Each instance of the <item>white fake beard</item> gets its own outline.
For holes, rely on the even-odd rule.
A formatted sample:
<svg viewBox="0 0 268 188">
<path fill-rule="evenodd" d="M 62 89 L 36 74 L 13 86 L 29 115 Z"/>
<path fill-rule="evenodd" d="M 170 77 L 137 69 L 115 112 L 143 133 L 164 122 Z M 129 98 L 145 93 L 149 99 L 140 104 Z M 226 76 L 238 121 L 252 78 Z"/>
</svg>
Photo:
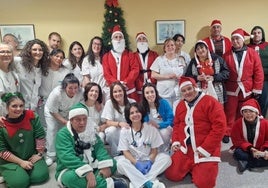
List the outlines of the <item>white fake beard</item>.
<svg viewBox="0 0 268 188">
<path fill-rule="evenodd" d="M 121 39 L 120 41 L 114 40 L 112 40 L 112 42 L 113 48 L 115 52 L 122 53 L 125 49 L 125 39 Z"/>
<path fill-rule="evenodd" d="M 95 127 L 97 126 L 93 119 L 94 118 L 89 117 L 88 120 L 89 123 L 90 121 L 90 126 L 88 123 L 84 132 L 78 134 L 80 139 L 81 140 L 85 142 L 90 142 L 91 145 L 94 145 L 96 141 L 96 132 Z"/>
<path fill-rule="evenodd" d="M 137 42 L 137 47 L 140 53 L 144 53 L 148 50 L 149 46 L 148 47 L 148 42 Z"/>
</svg>

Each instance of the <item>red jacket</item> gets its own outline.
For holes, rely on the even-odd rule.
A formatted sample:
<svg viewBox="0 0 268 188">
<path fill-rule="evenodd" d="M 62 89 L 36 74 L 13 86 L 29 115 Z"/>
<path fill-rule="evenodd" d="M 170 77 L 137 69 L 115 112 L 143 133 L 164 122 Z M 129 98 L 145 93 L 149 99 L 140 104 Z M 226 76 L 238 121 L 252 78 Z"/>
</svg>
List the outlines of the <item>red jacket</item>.
<svg viewBox="0 0 268 188">
<path fill-rule="evenodd" d="M 117 81 L 121 81 L 126 82 L 126 84 L 128 88 L 128 90 L 136 88 L 135 87 L 135 80 L 136 80 L 139 73 L 139 67 L 137 62 L 135 62 L 134 54 L 128 50 L 124 50 L 121 57 L 120 68 L 120 79 L 117 78 L 117 73 L 118 69 L 116 60 L 110 51 L 104 55 L 103 60 L 103 65 L 104 77 L 109 87 L 113 82 Z"/>
<path fill-rule="evenodd" d="M 222 36 L 224 40 L 223 43 L 224 41 L 223 45 L 224 43 L 223 48 L 223 54 L 229 51 L 230 49 L 231 51 L 232 44 L 229 38 Z M 215 53 L 215 49 L 214 44 L 211 37 L 208 37 L 202 40 L 205 41 L 207 44 L 210 52 L 211 52 Z"/>
<path fill-rule="evenodd" d="M 258 119 L 258 121 L 256 127 L 255 137 L 253 143 L 250 143 L 247 139 L 247 131 L 246 126 L 243 120 L 243 118 L 241 118 L 236 121 L 234 126 L 233 126 L 231 134 L 231 138 L 233 143 L 233 147 L 231 148 L 240 148 L 244 150 L 245 151 L 247 151 L 248 147 L 251 146 L 261 151 L 263 151 L 266 149 L 268 149 L 268 120 L 264 119 Z"/>
<path fill-rule="evenodd" d="M 217 100 L 210 96 L 206 95 L 202 93 L 197 100 L 192 108 L 189 108 L 188 104 L 183 100 L 181 100 L 176 109 L 172 138 L 172 143 L 180 143 L 181 147 L 180 148 L 181 152 L 186 154 L 189 146 L 186 142 L 188 134 L 187 129 L 188 125 L 190 128 L 191 146 L 195 152 L 197 150 L 207 157 L 201 157 L 198 155 L 194 156 L 195 163 L 213 161 L 220 162 L 220 157 L 221 141 L 223 136 L 225 132 L 226 124 L 226 119 L 223 107 Z"/>
<path fill-rule="evenodd" d="M 261 94 L 263 86 L 264 76 L 261 60 L 258 54 L 253 49 L 249 48 L 247 48 L 247 49 L 244 53 L 242 59 L 240 63 L 240 67 L 236 59 L 236 56 L 232 50 L 229 51 L 223 55 L 224 60 L 225 60 L 230 72 L 229 77 L 225 84 L 227 93 L 227 95 L 237 96 L 241 88 L 244 98 L 245 98 L 253 93 L 252 92 L 259 94 Z"/>
<path fill-rule="evenodd" d="M 134 55 L 136 60 L 134 61 L 138 63 L 139 67 L 139 74 L 138 78 L 137 78 L 135 83 L 137 91 L 142 91 L 142 88 L 144 84 L 144 74 L 146 74 L 148 75 L 148 79 L 150 79 L 151 83 L 157 84 L 155 79 L 151 77 L 151 72 L 150 68 L 154 61 L 158 56 L 158 55 L 155 51 L 151 51 L 151 49 L 146 56 L 145 61 L 147 60 L 147 68 L 146 66 L 145 70 L 148 70 L 148 72 L 144 73 L 141 71 L 145 69 L 143 68 L 142 64 L 145 64 L 142 62 L 142 58 L 139 52 L 135 52 Z"/>
</svg>

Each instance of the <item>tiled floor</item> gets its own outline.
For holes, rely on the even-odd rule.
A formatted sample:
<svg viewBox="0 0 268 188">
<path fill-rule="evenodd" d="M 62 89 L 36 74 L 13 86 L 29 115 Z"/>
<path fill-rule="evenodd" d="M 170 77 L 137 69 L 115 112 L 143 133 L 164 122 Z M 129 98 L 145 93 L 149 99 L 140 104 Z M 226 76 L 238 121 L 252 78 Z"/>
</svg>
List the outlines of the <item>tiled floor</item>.
<svg viewBox="0 0 268 188">
<path fill-rule="evenodd" d="M 268 169 L 260 169 L 255 172 L 246 171 L 242 174 L 238 174 L 236 168 L 236 162 L 233 158 L 231 153 L 229 151 L 231 144 L 222 144 L 222 161 L 219 165 L 219 171 L 216 188 L 238 188 L 236 187 L 243 188 L 262 188 L 268 186 Z M 162 175 L 159 178 L 160 181 L 164 182 L 167 188 L 196 188 L 191 182 L 191 177 L 189 174 L 182 182 L 172 182 L 168 180 Z M 46 183 L 42 185 L 35 186 L 31 186 L 31 188 L 58 188 L 57 184 L 54 177 L 55 168 L 55 164 L 50 167 L 50 180 Z M 5 188 L 5 184 L 0 184 L 0 188 Z"/>
</svg>

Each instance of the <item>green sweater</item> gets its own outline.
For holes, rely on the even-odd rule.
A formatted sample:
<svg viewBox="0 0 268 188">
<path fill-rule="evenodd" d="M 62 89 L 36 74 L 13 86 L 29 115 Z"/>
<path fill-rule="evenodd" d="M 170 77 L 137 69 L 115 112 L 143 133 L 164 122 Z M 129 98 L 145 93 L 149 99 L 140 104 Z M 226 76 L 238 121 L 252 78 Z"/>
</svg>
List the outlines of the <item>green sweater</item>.
<svg viewBox="0 0 268 188">
<path fill-rule="evenodd" d="M 264 80 L 268 81 L 268 42 L 262 42 L 262 43 L 257 45 L 253 44 L 251 44 L 247 45 L 251 48 L 255 49 L 256 46 L 259 46 L 259 52 L 262 63 L 264 74 Z"/>
<path fill-rule="evenodd" d="M 37 153 L 36 148 L 36 139 L 40 139 L 45 137 L 45 132 L 40 122 L 39 116 L 36 114 L 33 115 L 34 118 L 30 120 L 31 125 L 32 129 L 30 130 L 20 129 L 13 135 L 15 136 L 9 137 L 9 136 L 6 128 L 0 128 L 0 152 L 6 151 L 10 151 L 12 153 L 16 156 L 24 160 L 28 160 L 32 155 Z M 12 164 L 11 163 L 0 158 L 0 165 L 8 164 Z M 32 112 L 26 111 L 26 116 L 30 113 L 34 113 Z"/>
</svg>

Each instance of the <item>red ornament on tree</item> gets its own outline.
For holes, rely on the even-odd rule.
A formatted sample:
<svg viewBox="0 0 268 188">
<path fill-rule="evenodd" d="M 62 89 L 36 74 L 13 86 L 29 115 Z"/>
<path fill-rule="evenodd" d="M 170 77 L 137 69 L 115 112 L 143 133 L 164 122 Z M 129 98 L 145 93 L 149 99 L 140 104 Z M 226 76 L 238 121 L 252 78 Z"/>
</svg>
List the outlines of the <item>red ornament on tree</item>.
<svg viewBox="0 0 268 188">
<path fill-rule="evenodd" d="M 113 14 L 116 16 L 119 14 L 116 12 Z"/>
<path fill-rule="evenodd" d="M 112 7 L 117 7 L 118 5 L 118 0 L 106 0 L 106 3 L 109 7 L 114 6 Z"/>
</svg>

